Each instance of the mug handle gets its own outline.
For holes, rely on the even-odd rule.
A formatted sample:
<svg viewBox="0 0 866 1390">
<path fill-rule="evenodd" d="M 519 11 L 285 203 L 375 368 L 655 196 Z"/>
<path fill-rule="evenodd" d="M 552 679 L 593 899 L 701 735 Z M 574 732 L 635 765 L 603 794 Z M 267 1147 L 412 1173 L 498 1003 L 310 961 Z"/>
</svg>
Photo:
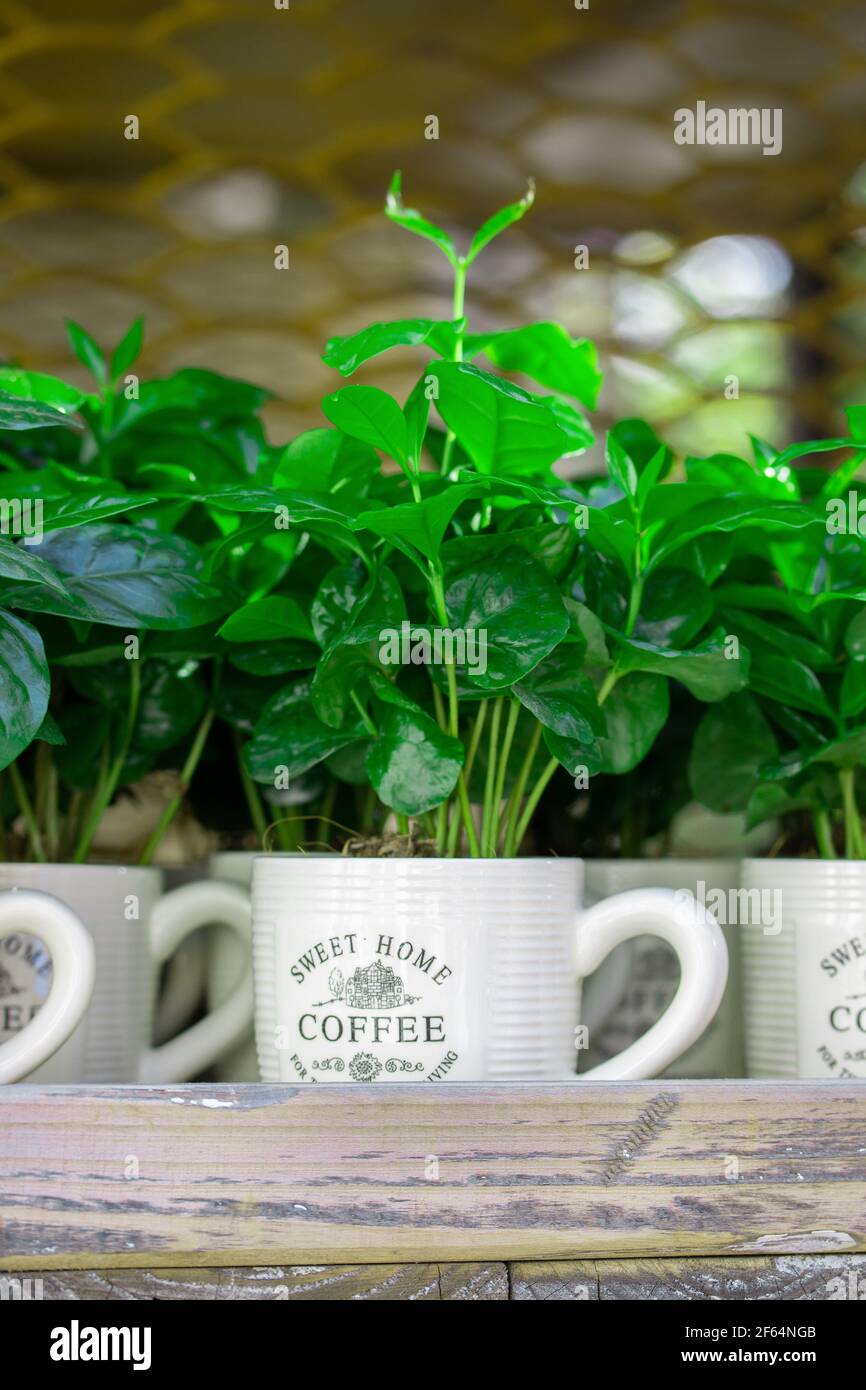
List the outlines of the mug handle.
<svg viewBox="0 0 866 1390">
<path fill-rule="evenodd" d="M 213 1064 L 219 1057 L 239 1044 L 250 1032 L 253 1015 L 253 993 L 251 951 L 251 908 L 249 895 L 236 885 L 205 880 L 180 887 L 163 896 L 156 904 L 150 919 L 151 952 L 158 965 L 168 959 L 191 932 L 206 925 L 224 924 L 234 932 L 242 945 L 247 963 L 242 976 L 227 999 L 176 1037 L 143 1053 L 139 1067 L 139 1081 L 148 1084 L 162 1084 L 189 1079 Z"/>
<path fill-rule="evenodd" d="M 577 968 L 580 979 L 593 972 L 615 946 L 632 937 L 642 935 L 657 936 L 669 944 L 679 959 L 681 978 L 675 996 L 662 1016 L 639 1038 L 614 1057 L 582 1074 L 580 1078 L 636 1080 L 657 1076 L 699 1038 L 715 1014 L 723 996 L 728 974 L 728 954 L 724 937 L 714 917 L 690 894 L 666 889 L 639 889 L 608 898 L 579 915 L 577 923 Z"/>
<path fill-rule="evenodd" d="M 0 938 L 19 932 L 35 936 L 44 944 L 52 959 L 52 985 L 47 998 L 34 1017 L 18 1034 L 0 1044 L 0 1083 L 10 1083 L 25 1077 L 50 1058 L 74 1031 L 89 1005 L 94 981 L 94 949 L 92 939 L 78 918 L 63 902 L 49 895 L 29 890 L 14 889 L 0 894 Z"/>
</svg>

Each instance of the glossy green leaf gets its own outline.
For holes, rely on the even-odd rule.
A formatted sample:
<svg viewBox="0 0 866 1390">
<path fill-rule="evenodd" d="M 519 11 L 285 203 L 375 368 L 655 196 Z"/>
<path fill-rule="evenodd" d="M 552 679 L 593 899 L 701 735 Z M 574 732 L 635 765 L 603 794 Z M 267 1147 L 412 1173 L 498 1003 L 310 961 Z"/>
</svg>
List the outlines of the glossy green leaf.
<svg viewBox="0 0 866 1390">
<path fill-rule="evenodd" d="M 486 563 L 447 566 L 445 604 L 450 629 L 463 632 L 468 647 L 470 633 L 475 644 L 476 661 L 465 673 L 479 690 L 491 691 L 504 689 L 525 678 L 564 638 L 568 630 L 568 614 L 557 588 L 543 568 L 532 561 L 523 550 L 516 548 Z"/>
<path fill-rule="evenodd" d="M 516 682 L 511 691 L 544 727 L 567 739 L 591 744 L 596 735 L 605 731 L 606 723 L 603 710 L 598 706 L 596 689 L 589 678 L 580 671 L 580 655 L 573 645 L 562 643 L 522 681 Z"/>
<path fill-rule="evenodd" d="M 252 738 L 244 749 L 244 762 L 251 776 L 257 781 L 273 785 L 280 769 L 284 769 L 290 778 L 299 776 L 326 758 L 364 735 L 363 726 L 359 723 L 336 729 L 328 727 L 316 715 L 310 702 L 310 679 L 300 678 L 290 683 L 264 707 Z"/>
<path fill-rule="evenodd" d="M 427 377 L 423 375 L 418 381 L 404 404 L 403 411 L 406 424 L 407 444 L 407 453 L 415 472 L 419 470 L 422 450 L 427 434 L 430 406 Z"/>
<path fill-rule="evenodd" d="M 233 644 L 228 654 L 229 664 L 238 671 L 261 677 L 276 676 L 294 672 L 314 669 L 321 653 L 319 647 L 315 643 L 293 640 L 269 641 L 250 643 Z"/>
<path fill-rule="evenodd" d="M 41 373 L 26 371 L 12 367 L 0 367 L 0 390 L 4 395 L 50 407 L 64 414 L 75 413 L 86 401 L 94 399 L 86 393 L 52 376 Z"/>
<path fill-rule="evenodd" d="M 683 570 L 665 569 L 650 575 L 644 587 L 638 620 L 635 627 L 634 636 L 642 641 L 661 646 L 684 647 L 694 640 L 710 618 L 713 610 L 713 601 L 709 587 L 695 575 Z"/>
<path fill-rule="evenodd" d="M 535 180 L 529 179 L 526 194 L 519 200 L 505 207 L 494 214 L 475 232 L 465 259 L 467 265 L 471 264 L 484 247 L 504 230 L 524 216 L 532 206 L 535 198 Z"/>
<path fill-rule="evenodd" d="M 7 611 L 0 611 L 0 768 L 5 768 L 23 752 L 38 733 L 46 716 L 50 689 L 49 673 L 41 637 L 33 627 Z"/>
<path fill-rule="evenodd" d="M 67 593 L 64 583 L 54 570 L 34 553 L 34 549 L 0 538 L 0 579 L 31 583 L 37 583 L 62 595 Z"/>
<path fill-rule="evenodd" d="M 701 804 L 718 813 L 742 812 L 748 806 L 761 766 L 774 756 L 778 749 L 777 740 L 757 701 L 750 692 L 744 690 L 709 708 L 698 725 L 689 760 L 689 780 L 693 795 Z"/>
<path fill-rule="evenodd" d="M 387 393 L 375 387 L 363 385 L 350 385 L 323 398 L 322 409 L 329 420 L 346 434 L 379 449 L 405 467 L 408 461 L 408 435 L 405 417 L 399 404 Z"/>
<path fill-rule="evenodd" d="M 406 608 L 398 582 L 389 570 L 382 569 L 370 578 L 356 567 L 337 567 L 326 575 L 315 597 L 311 614 L 316 636 L 326 646 L 316 670 L 311 692 L 314 710 L 325 723 L 337 727 L 342 725 L 355 692 L 365 672 L 378 671 L 382 644 L 387 634 L 398 632 L 406 616 Z"/>
<path fill-rule="evenodd" d="M 667 680 L 653 673 L 633 672 L 620 679 L 602 706 L 608 731 L 598 739 L 601 758 L 601 770 L 619 775 L 630 771 L 640 763 L 649 751 L 667 721 L 669 709 L 669 693 Z"/>
<path fill-rule="evenodd" d="M 129 369 L 139 356 L 143 347 L 144 324 L 143 318 L 139 317 L 131 325 L 113 352 L 110 364 L 110 380 L 115 383 Z"/>
<path fill-rule="evenodd" d="M 462 503 L 483 495 L 483 490 L 475 484 L 455 485 L 418 503 L 407 503 L 379 510 L 362 512 L 356 519 L 356 526 L 365 528 L 395 544 L 409 545 L 429 559 L 437 559 L 447 528 Z"/>
<path fill-rule="evenodd" d="M 850 657 L 854 659 L 866 657 L 866 608 L 863 608 L 856 614 L 847 627 L 844 640 L 846 649 Z"/>
<path fill-rule="evenodd" d="M 608 474 L 611 480 L 623 493 L 627 498 L 635 499 L 638 487 L 638 474 L 634 462 L 614 434 L 609 431 L 606 450 L 606 465 Z"/>
<path fill-rule="evenodd" d="M 631 672 L 622 678 L 609 692 L 602 706 L 597 709 L 590 730 L 591 738 L 565 737 L 547 726 L 544 731 L 544 740 L 550 753 L 574 776 L 584 770 L 591 775 L 602 772 L 620 775 L 629 772 L 644 759 L 667 720 L 669 708 L 668 683 L 659 677 Z"/>
<path fill-rule="evenodd" d="M 273 475 L 273 485 L 278 488 L 295 489 L 307 494 L 347 492 L 352 499 L 365 495 L 370 484 L 380 471 L 380 459 L 372 447 L 335 429 L 312 429 L 299 434 L 280 454 Z"/>
<path fill-rule="evenodd" d="M 658 545 L 654 548 L 647 569 L 653 569 L 669 559 L 679 548 L 697 537 L 714 531 L 727 532 L 754 528 L 771 532 L 797 531 L 820 524 L 820 520 L 810 508 L 799 503 L 782 501 L 770 502 L 743 497 L 734 496 L 711 500 L 695 506 L 680 517 L 664 532 Z"/>
<path fill-rule="evenodd" d="M 336 566 L 326 573 L 313 599 L 310 612 L 311 623 L 317 641 L 325 648 L 344 635 L 355 625 L 376 623 L 382 626 L 398 626 L 406 616 L 406 608 L 398 581 L 390 570 L 381 566 L 373 577 L 357 562 L 351 565 Z"/>
<path fill-rule="evenodd" d="M 382 803 L 405 815 L 421 815 L 433 809 L 449 796 L 455 787 L 463 764 L 464 750 L 461 742 L 443 732 L 432 718 L 380 678 L 376 683 L 375 704 L 378 734 L 367 751 L 366 764 L 371 783 Z"/>
<path fill-rule="evenodd" d="M 167 629 L 200 625 L 220 615 L 230 603 L 217 589 L 200 578 L 205 560 L 189 541 L 135 526 L 99 522 L 91 525 L 47 534 L 40 548 L 40 558 L 52 566 L 65 584 L 67 597 L 44 585 L 18 583 L 3 587 L 3 601 L 10 606 L 133 629 L 149 627 Z"/>
<path fill-rule="evenodd" d="M 137 399 L 128 399 L 122 394 L 118 396 L 115 435 L 154 424 L 158 415 L 172 416 L 172 426 L 184 416 L 207 422 L 209 426 L 241 419 L 256 413 L 272 394 L 261 387 L 202 368 L 182 368 L 169 377 L 141 382 Z"/>
<path fill-rule="evenodd" d="M 735 633 L 752 646 L 761 643 L 783 654 L 794 658 L 817 671 L 831 669 L 835 663 L 832 654 L 804 632 L 791 630 L 790 625 L 775 621 L 771 622 L 751 612 L 740 610 L 729 611 L 723 608 L 722 612 L 731 632 Z"/>
<path fill-rule="evenodd" d="M 533 399 L 551 412 L 564 437 L 561 457 L 569 457 L 583 453 L 594 443 L 594 436 L 588 424 L 580 411 L 569 402 L 558 396 L 534 396 Z"/>
<path fill-rule="evenodd" d="M 415 318 L 373 324 L 352 335 L 330 338 L 321 359 L 344 376 L 350 375 L 362 364 L 395 347 L 427 345 L 440 356 L 453 355 L 457 333 L 462 329 L 465 319 L 454 322 Z"/>
<path fill-rule="evenodd" d="M 625 671 L 641 671 L 669 677 L 681 683 L 699 700 L 712 702 L 718 701 L 744 688 L 748 680 L 749 656 L 747 649 L 740 648 L 738 656 L 728 656 L 724 632 L 719 631 L 698 646 L 688 650 L 678 650 L 617 636 L 616 668 Z"/>
<path fill-rule="evenodd" d="M 757 693 L 797 709 L 832 718 L 832 710 L 817 675 L 811 668 L 794 658 L 760 648 L 755 648 L 752 653 L 750 676 L 750 687 Z"/>
<path fill-rule="evenodd" d="M 219 630 L 219 636 L 230 642 L 258 642 L 292 638 L 307 641 L 312 640 L 313 633 L 309 620 L 296 600 L 287 595 L 270 595 L 245 605 L 229 616 Z"/>
<path fill-rule="evenodd" d="M 55 747 L 63 746 L 65 742 L 64 734 L 49 710 L 45 716 L 35 736 L 36 739 Z"/>
<path fill-rule="evenodd" d="M 464 359 L 470 361 L 482 353 L 503 371 L 522 373 L 553 391 L 578 399 L 587 409 L 595 409 L 603 377 L 598 367 L 595 344 L 587 339 L 573 339 L 561 325 L 553 322 L 541 322 L 513 330 L 467 335 L 464 341 Z"/>
<path fill-rule="evenodd" d="M 68 337 L 74 354 L 91 373 L 100 385 L 105 385 L 107 378 L 107 371 L 105 357 L 100 347 L 89 333 L 82 327 L 72 320 L 67 320 L 66 324 Z"/>
<path fill-rule="evenodd" d="M 409 231 L 434 243 L 452 264 L 456 264 L 458 258 L 456 249 L 452 240 L 446 232 L 424 217 L 416 209 L 405 207 L 402 197 L 402 180 L 400 171 L 395 171 L 386 197 L 385 212 L 389 219 Z"/>
<path fill-rule="evenodd" d="M 0 400 L 0 431 L 15 431 L 62 426 L 67 428 L 84 429 L 83 422 L 72 418 L 64 412 L 46 405 L 8 395 L 1 395 Z"/>
<path fill-rule="evenodd" d="M 438 362 L 431 365 L 430 372 L 439 382 L 438 410 L 479 470 L 504 477 L 545 475 L 555 461 L 570 450 L 569 438 L 558 423 L 554 413 L 527 392 L 468 364 Z"/>
<path fill-rule="evenodd" d="M 840 712 L 845 719 L 854 719 L 866 709 L 866 656 L 851 661 L 846 665 L 840 691 L 839 704 Z"/>
<path fill-rule="evenodd" d="M 611 663 L 603 624 L 589 607 L 573 598 L 566 596 L 564 600 L 570 619 L 570 630 L 579 638 L 585 666 L 606 669 Z"/>
</svg>

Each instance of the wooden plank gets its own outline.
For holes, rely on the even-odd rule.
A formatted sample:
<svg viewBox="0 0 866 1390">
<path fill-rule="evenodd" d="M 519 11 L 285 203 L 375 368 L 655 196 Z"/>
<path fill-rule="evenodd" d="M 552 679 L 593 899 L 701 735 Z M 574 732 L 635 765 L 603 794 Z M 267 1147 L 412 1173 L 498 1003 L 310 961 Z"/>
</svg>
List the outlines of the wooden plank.
<svg viewBox="0 0 866 1390">
<path fill-rule="evenodd" d="M 507 1270 L 505 1264 L 427 1264 L 332 1266 L 313 1265 L 288 1267 L 175 1269 L 111 1269 L 31 1272 L 25 1276 L 31 1298 L 41 1296 L 46 1301 L 92 1300 L 275 1301 L 503 1301 L 509 1298 Z"/>
<path fill-rule="evenodd" d="M 797 1256 L 691 1259 L 516 1262 L 509 1267 L 502 1263 L 262 1267 L 32 1271 L 22 1276 L 19 1295 L 48 1301 L 139 1300 L 224 1301 L 505 1301 L 510 1297 L 518 1301 L 703 1301 L 866 1301 L 866 1255 L 811 1255 Z"/>
<path fill-rule="evenodd" d="M 481 1261 L 519 1259 L 773 1254 L 866 1251 L 866 1087 L 857 1082 L 663 1082 L 637 1083 L 340 1086 L 6 1087 L 0 1096 L 0 1267 L 11 1269 Z"/>
<path fill-rule="evenodd" d="M 511 1266 L 512 1297 L 519 1301 L 685 1300 L 788 1301 L 866 1300 L 866 1255 L 825 1255 L 698 1259 L 517 1262 Z"/>
</svg>

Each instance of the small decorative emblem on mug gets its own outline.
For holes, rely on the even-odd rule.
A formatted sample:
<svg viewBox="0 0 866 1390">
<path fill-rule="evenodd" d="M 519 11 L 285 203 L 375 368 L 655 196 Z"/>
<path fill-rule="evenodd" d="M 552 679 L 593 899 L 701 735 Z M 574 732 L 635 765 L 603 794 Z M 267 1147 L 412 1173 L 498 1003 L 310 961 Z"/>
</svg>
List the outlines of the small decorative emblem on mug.
<svg viewBox="0 0 866 1390">
<path fill-rule="evenodd" d="M 369 1052 L 359 1053 L 354 1055 L 349 1064 L 349 1071 L 354 1081 L 359 1082 L 371 1082 L 377 1079 L 382 1069 L 382 1063 Z"/>
</svg>

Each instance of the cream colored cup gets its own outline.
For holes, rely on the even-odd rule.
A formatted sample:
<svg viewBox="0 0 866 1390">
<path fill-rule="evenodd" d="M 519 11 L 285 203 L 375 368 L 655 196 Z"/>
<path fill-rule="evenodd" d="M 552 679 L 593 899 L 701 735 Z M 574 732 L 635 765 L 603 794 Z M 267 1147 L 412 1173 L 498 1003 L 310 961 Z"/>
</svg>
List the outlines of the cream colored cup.
<svg viewBox="0 0 866 1390">
<path fill-rule="evenodd" d="M 747 859 L 742 864 L 741 895 L 742 978 L 748 1076 L 758 1078 L 866 1078 L 866 861 Z"/>
<path fill-rule="evenodd" d="M 7 1083 L 30 1075 L 66 1044 L 81 1061 L 81 1048 L 68 1042 L 86 1011 L 92 995 L 94 976 L 94 950 L 92 940 L 75 914 L 65 904 L 50 896 L 21 889 L 0 892 L 0 1082 Z M 34 1002 L 32 981 L 38 981 L 38 1003 Z M 36 942 L 31 934 L 38 926 L 42 942 Z"/>
<path fill-rule="evenodd" d="M 162 875 L 158 869 L 102 865 L 41 865 L 0 863 L 0 887 L 31 888 L 49 892 L 83 921 L 92 940 L 95 957 L 95 977 L 91 1002 L 73 1035 L 30 1079 L 47 1083 L 90 1082 L 102 1083 L 167 1082 L 188 1079 L 207 1069 L 222 1052 L 236 1045 L 249 1026 L 251 1014 L 249 970 L 228 999 L 176 1037 L 154 1049 L 151 1044 L 158 969 L 198 927 L 222 921 L 246 944 L 249 939 L 249 904 L 247 895 L 230 885 L 201 881 L 162 895 Z M 31 1012 L 42 1009 L 53 970 L 31 969 L 18 977 L 22 1005 Z M 47 938 L 51 919 L 36 903 L 29 918 L 28 937 L 37 949 L 43 942 L 53 960 L 54 953 Z M 0 1048 L 13 1038 L 17 1028 L 0 1033 Z"/>
<path fill-rule="evenodd" d="M 657 1075 L 700 1036 L 719 1004 L 727 976 L 727 952 L 720 928 L 706 911 L 686 912 L 674 893 L 659 889 L 627 893 L 582 911 L 583 863 L 570 859 L 454 860 L 425 858 L 374 859 L 329 855 L 257 856 L 253 876 L 253 940 L 256 1041 L 264 1081 L 576 1080 L 576 1049 L 584 1045 L 580 1025 L 580 985 L 620 943 L 649 933 L 661 937 L 677 952 L 681 982 L 669 1007 L 645 1035 L 590 1073 L 591 1077 L 633 1079 Z"/>
</svg>

